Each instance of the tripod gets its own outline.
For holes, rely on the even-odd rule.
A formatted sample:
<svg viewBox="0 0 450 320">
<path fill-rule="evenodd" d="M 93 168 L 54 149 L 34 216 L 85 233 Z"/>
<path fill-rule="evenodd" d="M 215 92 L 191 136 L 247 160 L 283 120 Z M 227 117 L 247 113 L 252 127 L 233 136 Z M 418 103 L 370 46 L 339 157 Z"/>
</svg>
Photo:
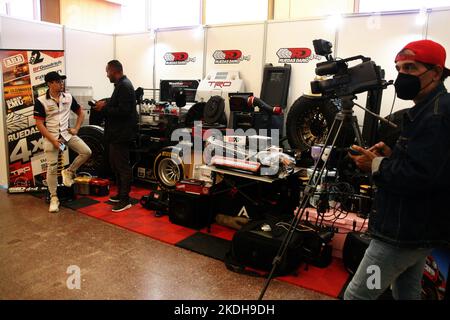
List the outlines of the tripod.
<svg viewBox="0 0 450 320">
<path fill-rule="evenodd" d="M 301 220 L 303 216 L 310 199 L 314 194 L 323 174 L 326 169 L 328 161 L 331 157 L 330 154 L 323 162 L 319 168 L 320 161 L 316 161 L 312 174 L 304 191 L 303 196 L 297 209 L 284 239 L 272 263 L 273 266 L 266 280 L 258 300 L 262 300 L 263 297 L 278 266 L 286 253 L 287 249 L 298 224 Z M 325 144 L 321 151 L 319 159 L 322 159 L 326 147 L 330 145 L 331 141 L 331 151 L 336 145 L 336 141 L 341 134 L 344 127 L 345 126 L 351 125 L 355 135 L 358 145 L 362 146 L 364 145 L 361 132 L 359 128 L 356 116 L 353 115 L 354 99 L 357 97 L 353 95 L 348 95 L 340 97 L 342 104 L 342 108 L 336 115 L 326 139 Z M 316 179 L 316 172 L 320 172 L 319 173 Z"/>
</svg>

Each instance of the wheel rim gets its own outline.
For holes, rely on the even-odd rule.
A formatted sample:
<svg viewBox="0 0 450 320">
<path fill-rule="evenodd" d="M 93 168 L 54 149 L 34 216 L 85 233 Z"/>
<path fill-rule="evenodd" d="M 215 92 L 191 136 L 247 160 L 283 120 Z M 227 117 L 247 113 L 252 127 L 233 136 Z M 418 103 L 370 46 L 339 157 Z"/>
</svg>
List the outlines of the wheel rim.
<svg viewBox="0 0 450 320">
<path fill-rule="evenodd" d="M 328 132 L 328 124 L 324 115 L 318 107 L 303 114 L 303 117 L 299 117 L 297 121 L 298 135 L 303 139 L 304 143 L 311 147 L 316 144 L 324 143 Z"/>
<path fill-rule="evenodd" d="M 172 159 L 170 158 L 166 158 L 162 160 L 161 161 L 158 167 L 158 175 L 160 178 L 163 184 L 167 186 L 172 187 L 180 180 L 180 170 L 177 163 Z"/>
</svg>

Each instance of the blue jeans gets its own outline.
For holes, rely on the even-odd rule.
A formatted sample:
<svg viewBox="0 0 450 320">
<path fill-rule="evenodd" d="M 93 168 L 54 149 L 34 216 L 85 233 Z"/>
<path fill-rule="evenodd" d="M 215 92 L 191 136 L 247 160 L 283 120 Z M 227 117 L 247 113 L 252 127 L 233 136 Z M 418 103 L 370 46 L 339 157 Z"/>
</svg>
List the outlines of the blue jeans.
<svg viewBox="0 0 450 320">
<path fill-rule="evenodd" d="M 432 249 L 426 249 L 422 248 L 414 249 L 399 248 L 373 238 L 356 272 L 348 286 L 344 294 L 344 300 L 375 300 L 387 289 L 392 285 L 392 291 L 394 299 L 399 300 L 421 300 L 421 284 L 426 258 L 430 254 Z"/>
</svg>

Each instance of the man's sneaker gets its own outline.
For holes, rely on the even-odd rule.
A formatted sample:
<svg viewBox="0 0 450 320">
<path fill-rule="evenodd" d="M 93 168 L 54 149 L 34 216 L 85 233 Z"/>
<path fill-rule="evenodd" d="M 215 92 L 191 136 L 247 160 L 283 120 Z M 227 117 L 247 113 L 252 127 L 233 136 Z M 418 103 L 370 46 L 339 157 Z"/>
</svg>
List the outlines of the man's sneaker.
<svg viewBox="0 0 450 320">
<path fill-rule="evenodd" d="M 58 198 L 56 197 L 51 197 L 49 209 L 49 212 L 54 213 L 58 212 L 59 211 L 59 207 L 60 203 Z"/>
<path fill-rule="evenodd" d="M 121 200 L 121 201 L 116 204 L 113 208 L 112 211 L 115 212 L 120 212 L 125 210 L 131 208 L 132 205 L 131 205 L 130 201 Z"/>
<path fill-rule="evenodd" d="M 117 193 L 117 195 L 113 196 L 112 195 L 109 199 L 110 202 L 116 203 L 120 202 L 120 197 Z"/>
<path fill-rule="evenodd" d="M 68 187 L 72 186 L 73 182 L 74 184 L 73 176 L 74 176 L 73 172 L 70 171 L 66 169 L 63 169 L 61 172 L 63 184 Z"/>
</svg>

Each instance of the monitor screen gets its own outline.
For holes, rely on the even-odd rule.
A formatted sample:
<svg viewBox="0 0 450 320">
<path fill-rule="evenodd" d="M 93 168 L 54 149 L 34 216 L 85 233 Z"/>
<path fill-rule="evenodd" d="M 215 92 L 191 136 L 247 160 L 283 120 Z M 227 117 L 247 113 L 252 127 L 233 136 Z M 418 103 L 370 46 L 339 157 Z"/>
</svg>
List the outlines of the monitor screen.
<svg viewBox="0 0 450 320">
<path fill-rule="evenodd" d="M 195 97 L 196 91 L 199 85 L 199 80 L 160 80 L 160 101 L 166 101 L 170 102 L 175 101 L 175 94 L 179 89 L 184 89 L 186 96 L 186 102 L 195 102 Z"/>
</svg>

